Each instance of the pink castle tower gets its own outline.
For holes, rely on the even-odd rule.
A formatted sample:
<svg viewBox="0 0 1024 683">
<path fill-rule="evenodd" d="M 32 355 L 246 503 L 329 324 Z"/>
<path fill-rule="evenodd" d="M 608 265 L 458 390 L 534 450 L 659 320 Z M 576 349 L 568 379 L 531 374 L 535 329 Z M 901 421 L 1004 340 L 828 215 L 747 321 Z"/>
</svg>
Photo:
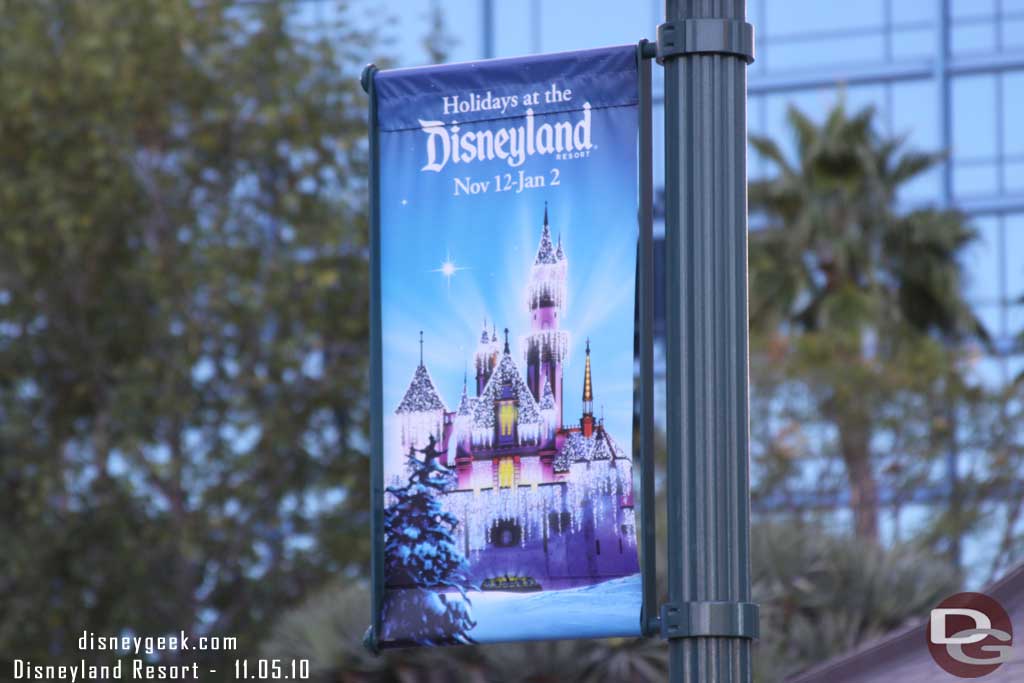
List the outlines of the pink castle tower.
<svg viewBox="0 0 1024 683">
<path fill-rule="evenodd" d="M 538 402 L 543 400 L 546 383 L 554 396 L 555 424 L 561 425 L 563 418 L 563 364 L 568 346 L 568 334 L 559 328 L 566 305 L 566 282 L 568 262 L 562 249 L 560 237 L 557 247 L 552 243 L 546 202 L 542 232 L 536 257 L 531 270 L 528 291 L 528 307 L 531 318 L 531 332 L 526 338 L 526 379 L 531 392 Z"/>
</svg>

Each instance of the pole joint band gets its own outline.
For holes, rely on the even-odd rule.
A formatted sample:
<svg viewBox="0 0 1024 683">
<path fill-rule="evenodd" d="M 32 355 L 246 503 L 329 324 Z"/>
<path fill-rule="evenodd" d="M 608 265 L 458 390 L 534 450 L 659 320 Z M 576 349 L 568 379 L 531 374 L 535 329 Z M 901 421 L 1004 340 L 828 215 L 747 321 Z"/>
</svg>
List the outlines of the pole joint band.
<svg viewBox="0 0 1024 683">
<path fill-rule="evenodd" d="M 669 603 L 661 606 L 660 624 L 662 638 L 669 640 L 683 638 L 714 637 L 756 639 L 759 635 L 759 608 L 757 604 L 744 602 L 686 602 L 684 603 Z"/>
<path fill-rule="evenodd" d="M 754 62 L 754 31 L 752 25 L 744 21 L 719 18 L 702 18 L 700 19 L 683 19 L 665 22 L 658 27 L 657 54 L 657 62 L 662 65 L 666 59 L 691 54 L 720 54 L 738 56 L 748 64 Z"/>
</svg>

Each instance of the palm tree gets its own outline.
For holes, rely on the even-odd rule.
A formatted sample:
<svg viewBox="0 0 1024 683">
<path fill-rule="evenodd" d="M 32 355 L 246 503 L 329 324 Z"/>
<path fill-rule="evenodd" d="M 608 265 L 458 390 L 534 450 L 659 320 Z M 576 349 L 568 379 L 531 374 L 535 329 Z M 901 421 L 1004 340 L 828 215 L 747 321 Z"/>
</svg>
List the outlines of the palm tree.
<svg viewBox="0 0 1024 683">
<path fill-rule="evenodd" d="M 820 126 L 793 107 L 787 117 L 795 139 L 795 156 L 791 159 L 769 138 L 751 136 L 751 145 L 778 170 L 772 179 L 750 184 L 751 213 L 764 219 L 767 225 L 752 231 L 750 242 L 750 310 L 753 339 L 768 337 L 772 348 L 783 354 L 813 390 L 819 416 L 833 427 L 850 489 L 857 535 L 869 539 L 878 539 L 878 490 L 871 458 L 875 410 L 892 363 L 915 354 L 915 344 L 937 344 L 950 349 L 970 337 L 986 338 L 984 331 L 961 294 L 960 252 L 977 236 L 959 211 L 928 208 L 902 212 L 898 206 L 899 189 L 940 161 L 942 155 L 904 151 L 902 139 L 879 136 L 871 107 L 849 116 L 841 99 Z"/>
</svg>

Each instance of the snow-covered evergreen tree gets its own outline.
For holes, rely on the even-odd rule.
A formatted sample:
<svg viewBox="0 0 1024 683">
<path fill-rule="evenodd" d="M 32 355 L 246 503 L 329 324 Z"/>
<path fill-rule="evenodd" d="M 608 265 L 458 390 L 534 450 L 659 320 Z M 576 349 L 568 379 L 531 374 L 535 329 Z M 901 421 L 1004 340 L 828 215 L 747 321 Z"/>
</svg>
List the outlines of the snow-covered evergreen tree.
<svg viewBox="0 0 1024 683">
<path fill-rule="evenodd" d="M 393 502 L 385 509 L 385 572 L 389 589 L 383 613 L 385 631 L 391 631 L 419 644 L 432 645 L 475 642 L 467 633 L 477 624 L 472 618 L 470 601 L 466 595 L 466 559 L 458 549 L 453 533 L 458 523 L 455 516 L 443 510 L 439 498 L 453 483 L 454 474 L 437 460 L 436 439 L 430 435 L 427 447 L 418 451 L 410 447 L 408 485 L 388 487 Z M 423 461 L 416 457 L 416 452 L 424 454 Z"/>
</svg>

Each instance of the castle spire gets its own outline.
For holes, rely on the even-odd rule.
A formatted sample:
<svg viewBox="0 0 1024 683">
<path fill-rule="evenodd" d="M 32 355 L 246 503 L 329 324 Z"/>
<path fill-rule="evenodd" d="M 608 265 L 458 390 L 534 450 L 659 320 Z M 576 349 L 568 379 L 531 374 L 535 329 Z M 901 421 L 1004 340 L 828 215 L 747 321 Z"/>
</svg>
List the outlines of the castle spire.
<svg viewBox="0 0 1024 683">
<path fill-rule="evenodd" d="M 593 398 L 591 369 L 590 348 L 589 337 L 586 344 L 585 370 L 583 392 L 583 414 L 580 421 L 582 435 L 586 438 L 590 438 L 593 434 L 595 425 L 595 421 L 593 411 Z"/>
<path fill-rule="evenodd" d="M 539 243 L 534 265 L 549 265 L 557 263 L 554 247 L 552 243 L 549 224 L 548 215 L 547 203 L 545 202 L 544 218 L 541 238 Z"/>
<path fill-rule="evenodd" d="M 420 357 L 419 366 L 423 366 L 423 333 L 422 329 L 419 333 Z"/>
<path fill-rule="evenodd" d="M 593 415 L 593 401 L 592 382 L 589 337 L 586 344 L 585 374 L 583 392 L 583 410 L 584 414 Z"/>
<path fill-rule="evenodd" d="M 504 348 L 504 354 L 510 354 L 509 339 L 508 340 L 509 331 L 507 327 L 504 330 L 505 337 Z"/>
</svg>

